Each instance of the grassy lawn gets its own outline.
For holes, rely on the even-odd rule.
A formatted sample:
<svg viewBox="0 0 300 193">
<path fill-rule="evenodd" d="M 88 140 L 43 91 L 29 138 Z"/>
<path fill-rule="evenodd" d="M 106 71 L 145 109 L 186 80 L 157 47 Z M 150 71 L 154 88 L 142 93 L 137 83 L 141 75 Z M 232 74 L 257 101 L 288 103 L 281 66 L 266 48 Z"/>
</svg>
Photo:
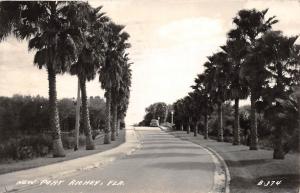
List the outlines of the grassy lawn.
<svg viewBox="0 0 300 193">
<path fill-rule="evenodd" d="M 205 146 L 212 148 L 222 156 L 229 168 L 231 177 L 230 186 L 230 191 L 234 193 L 299 193 L 300 177 L 299 173 L 300 169 L 300 153 L 291 153 L 287 154 L 284 160 L 275 160 L 271 158 L 273 153 L 271 150 L 261 149 L 257 151 L 250 151 L 248 147 L 243 145 L 238 146 L 234 146 L 230 143 L 221 142 L 217 142 L 214 140 L 204 140 L 202 134 L 194 138 L 193 133 L 187 134 L 183 131 L 173 131 L 169 133 L 177 137 Z M 271 181 L 282 181 L 279 185 L 274 184 L 271 186 Z M 258 183 L 263 181 L 263 184 L 257 185 Z M 270 183 L 267 185 L 268 180 Z"/>
<path fill-rule="evenodd" d="M 22 170 L 36 167 L 48 165 L 54 163 L 65 161 L 97 153 L 105 151 L 116 147 L 125 142 L 125 130 L 120 130 L 120 133 L 118 137 L 116 137 L 116 141 L 112 141 L 112 142 L 113 143 L 104 145 L 103 142 L 103 137 L 97 138 L 95 141 L 96 149 L 94 150 L 90 150 L 86 151 L 84 146 L 79 147 L 79 151 L 75 151 L 72 149 L 66 149 L 66 157 L 57 158 L 53 158 L 51 154 L 47 155 L 48 156 L 22 161 L 17 161 L 11 160 L 0 163 L 0 174 L 8 173 L 10 172 Z"/>
</svg>

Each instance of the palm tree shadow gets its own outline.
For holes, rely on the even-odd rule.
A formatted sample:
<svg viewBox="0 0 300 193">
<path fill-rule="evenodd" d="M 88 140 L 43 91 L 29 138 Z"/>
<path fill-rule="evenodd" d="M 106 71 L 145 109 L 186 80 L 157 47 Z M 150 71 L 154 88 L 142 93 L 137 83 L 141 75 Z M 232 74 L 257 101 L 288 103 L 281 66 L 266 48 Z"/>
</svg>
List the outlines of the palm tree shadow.
<svg viewBox="0 0 300 193">
<path fill-rule="evenodd" d="M 270 159 L 253 159 L 249 160 L 242 160 L 238 161 L 226 160 L 226 164 L 230 167 L 242 167 L 254 165 L 260 164 L 264 164 L 270 161 Z"/>
<path fill-rule="evenodd" d="M 189 157 L 193 157 L 209 155 L 204 153 L 203 154 L 189 153 L 143 153 L 141 154 L 132 154 L 125 159 L 147 159 L 147 158 L 151 159 L 156 158 L 167 158 L 180 157 L 184 158 Z"/>
<path fill-rule="evenodd" d="M 182 162 L 165 162 L 152 164 L 148 165 L 149 167 L 153 168 L 157 168 L 169 170 L 197 170 L 202 171 L 204 170 L 209 171 L 213 171 L 215 167 L 213 163 L 205 162 L 196 162 L 190 161 L 192 162 L 184 161 Z"/>
<path fill-rule="evenodd" d="M 189 146 L 175 146 L 167 145 L 165 146 L 150 146 L 144 147 L 141 149 L 147 150 L 151 150 L 158 149 L 162 150 L 163 149 L 167 150 L 168 149 L 190 149 L 199 150 L 200 148 L 201 147 Z"/>
<path fill-rule="evenodd" d="M 143 144 L 186 144 L 186 142 L 175 141 L 171 140 L 167 140 L 163 141 L 151 141 L 143 142 Z"/>
</svg>

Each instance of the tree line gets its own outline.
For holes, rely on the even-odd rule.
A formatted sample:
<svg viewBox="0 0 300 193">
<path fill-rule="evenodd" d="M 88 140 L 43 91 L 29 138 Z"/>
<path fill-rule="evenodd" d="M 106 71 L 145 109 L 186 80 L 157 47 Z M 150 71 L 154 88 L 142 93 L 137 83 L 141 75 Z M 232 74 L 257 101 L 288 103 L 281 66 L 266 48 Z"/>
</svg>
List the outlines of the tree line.
<svg viewBox="0 0 300 193">
<path fill-rule="evenodd" d="M 143 121 L 137 124 L 140 126 L 149 126 L 152 119 L 155 119 L 159 121 L 159 123 L 170 122 L 170 115 L 171 105 L 167 105 L 166 103 L 162 102 L 158 102 L 152 104 L 145 109 L 146 114 L 145 115 Z"/>
<path fill-rule="evenodd" d="M 105 13 L 101 12 L 102 6 L 95 8 L 91 7 L 88 2 L 75 2 L 38 1 L 34 2 L 0 2 L 0 42 L 5 41 L 8 36 L 12 35 L 18 39 L 24 40 L 28 40 L 28 49 L 35 52 L 34 59 L 34 64 L 40 69 L 45 68 L 48 74 L 49 92 L 48 108 L 49 118 L 49 127 L 52 132 L 53 154 L 54 157 L 61 157 L 65 156 L 61 138 L 61 125 L 58 110 L 56 84 L 56 75 L 66 73 L 77 76 L 80 87 L 81 95 L 81 105 L 82 125 L 86 138 L 86 150 L 96 149 L 92 138 L 87 96 L 86 82 L 94 79 L 98 72 L 101 88 L 105 90 L 106 105 L 105 110 L 105 131 L 104 144 L 108 144 L 115 139 L 121 124 L 124 120 L 128 106 L 130 93 L 131 79 L 131 71 L 129 57 L 127 50 L 130 46 L 128 42 L 129 34 L 124 30 L 125 26 L 117 24 L 110 19 Z"/>
<path fill-rule="evenodd" d="M 49 122 L 48 101 L 46 98 L 39 96 L 34 97 L 30 96 L 15 95 L 12 97 L 0 97 L 0 136 L 1 144 L 6 141 L 11 139 L 26 135 L 45 134 L 51 132 L 49 126 Z M 74 132 L 75 126 L 75 108 L 74 108 L 76 101 L 68 98 L 63 98 L 65 99 L 58 100 L 58 111 L 60 119 L 61 130 L 67 132 Z M 90 97 L 88 106 L 89 110 L 90 122 L 92 126 L 93 130 L 104 130 L 105 105 L 105 101 L 98 96 L 96 97 Z M 82 134 L 83 132 L 82 123 L 80 130 Z M 82 117 L 81 118 L 80 122 L 83 122 Z"/>
<path fill-rule="evenodd" d="M 234 105 L 233 145 L 240 145 L 241 140 L 239 104 L 240 100 L 250 98 L 250 129 L 249 150 L 258 150 L 257 114 L 262 114 L 264 119 L 271 127 L 272 139 L 274 151 L 273 156 L 274 159 L 284 159 L 284 155 L 294 146 L 299 146 L 299 116 L 300 54 L 300 46 L 295 43 L 299 36 L 285 36 L 282 31 L 276 31 L 272 29 L 273 25 L 279 22 L 275 16 L 267 17 L 268 9 L 260 11 L 255 9 L 248 10 L 244 9 L 239 11 L 233 19 L 234 28 L 227 33 L 227 40 L 225 45 L 220 46 L 220 50 L 207 57 L 207 61 L 203 64 L 204 68 L 203 72 L 197 75 L 194 85 L 191 86 L 193 91 L 183 98 L 178 100 L 173 104 L 176 127 L 178 128 L 185 127 L 188 133 L 192 124 L 196 136 L 199 124 L 203 126 L 203 135 L 206 140 L 209 136 L 209 120 L 214 112 L 217 116 L 218 127 L 217 128 L 217 140 L 221 142 L 224 141 L 224 105 L 233 101 Z"/>
</svg>

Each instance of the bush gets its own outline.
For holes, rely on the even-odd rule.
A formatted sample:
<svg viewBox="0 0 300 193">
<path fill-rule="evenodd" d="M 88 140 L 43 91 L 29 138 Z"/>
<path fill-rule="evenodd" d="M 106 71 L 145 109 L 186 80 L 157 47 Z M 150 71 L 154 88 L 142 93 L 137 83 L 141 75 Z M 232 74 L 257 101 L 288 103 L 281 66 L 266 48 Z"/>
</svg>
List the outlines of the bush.
<svg viewBox="0 0 300 193">
<path fill-rule="evenodd" d="M 17 138 L 11 138 L 0 145 L 0 151 L 1 159 L 11 159 L 18 160 L 29 159 L 35 157 L 39 157 L 47 155 L 52 148 L 52 140 L 51 136 L 43 135 L 39 135 L 35 136 L 27 135 L 28 136 L 24 136 Z"/>
<path fill-rule="evenodd" d="M 62 139 L 63 147 L 66 149 L 70 149 L 74 148 L 75 144 L 75 137 L 70 135 L 62 135 Z"/>
<path fill-rule="evenodd" d="M 95 129 L 93 130 L 92 131 L 92 137 L 94 141 L 96 137 L 97 136 L 101 133 L 100 129 Z"/>
<path fill-rule="evenodd" d="M 32 159 L 34 156 L 33 147 L 31 146 L 21 146 L 17 148 L 17 159 L 19 160 Z"/>
</svg>

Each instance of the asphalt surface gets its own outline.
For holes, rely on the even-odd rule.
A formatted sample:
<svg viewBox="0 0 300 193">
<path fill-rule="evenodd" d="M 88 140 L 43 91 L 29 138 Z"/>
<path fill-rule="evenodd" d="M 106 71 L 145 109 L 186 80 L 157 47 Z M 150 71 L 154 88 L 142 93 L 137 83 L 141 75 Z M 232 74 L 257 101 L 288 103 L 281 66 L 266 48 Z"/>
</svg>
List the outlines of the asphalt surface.
<svg viewBox="0 0 300 193">
<path fill-rule="evenodd" d="M 106 193 L 106 192 L 121 193 L 205 193 L 211 192 L 213 187 L 215 166 L 211 157 L 207 151 L 203 150 L 200 146 L 190 142 L 179 139 L 156 128 L 149 128 L 143 127 L 135 129 L 141 141 L 141 148 L 137 150 L 133 153 L 124 157 L 117 159 L 105 167 L 92 169 L 87 171 L 83 171 L 78 174 L 60 179 L 40 181 L 39 185 L 21 192 L 32 193 Z"/>
</svg>

